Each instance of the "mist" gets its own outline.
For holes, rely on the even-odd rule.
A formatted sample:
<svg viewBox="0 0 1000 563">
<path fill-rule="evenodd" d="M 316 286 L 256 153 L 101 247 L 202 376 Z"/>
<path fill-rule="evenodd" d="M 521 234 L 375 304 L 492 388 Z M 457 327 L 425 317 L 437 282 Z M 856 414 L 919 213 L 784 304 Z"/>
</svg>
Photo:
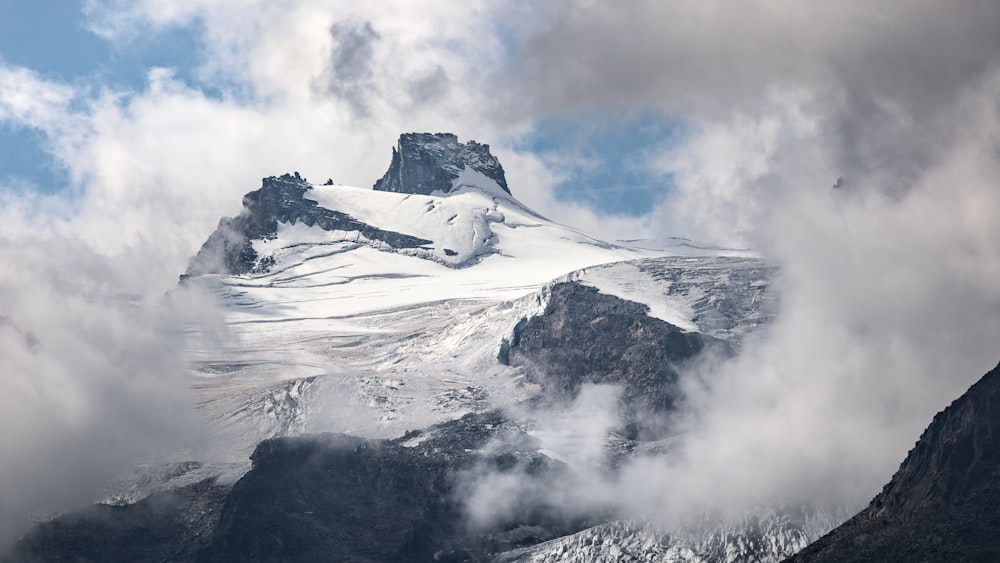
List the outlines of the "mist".
<svg viewBox="0 0 1000 563">
<path fill-rule="evenodd" d="M 135 464 L 180 447 L 189 447 L 199 442 L 199 425 L 193 414 L 182 350 L 183 324 L 208 322 L 212 308 L 201 296 L 177 293 L 170 297 L 146 299 L 129 280 L 128 269 L 74 241 L 54 238 L 41 241 L 0 244 L 0 261 L 7 266 L 0 272 L 0 354 L 3 358 L 4 393 L 0 403 L 0 422 L 5 430 L 0 437 L 0 530 L 0 545 L 5 545 L 26 529 L 29 517 L 37 518 L 92 503 L 101 495 L 108 480 L 128 471 Z"/>
</svg>

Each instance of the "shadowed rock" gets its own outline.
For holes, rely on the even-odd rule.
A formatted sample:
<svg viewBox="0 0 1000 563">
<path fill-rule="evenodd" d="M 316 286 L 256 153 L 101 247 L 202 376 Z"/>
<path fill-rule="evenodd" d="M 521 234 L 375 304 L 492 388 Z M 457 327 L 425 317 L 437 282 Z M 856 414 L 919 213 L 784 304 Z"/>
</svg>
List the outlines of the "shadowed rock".
<svg viewBox="0 0 1000 563">
<path fill-rule="evenodd" d="M 456 135 L 448 133 L 407 133 L 400 136 L 397 146 L 393 148 L 391 164 L 384 176 L 375 183 L 374 190 L 428 195 L 436 191 L 447 193 L 453 189 L 453 182 L 464 169 L 475 170 L 495 181 L 505 192 L 510 193 L 502 166 L 489 150 L 489 145 L 475 142 L 459 143 Z"/>
<path fill-rule="evenodd" d="M 12 552 L 0 560 L 6 563 L 20 563 L 77 561 L 98 562 L 126 561 L 139 562 L 191 561 L 208 542 L 218 520 L 222 504 L 229 487 L 217 485 L 210 480 L 193 485 L 155 494 L 132 505 L 122 506 L 97 505 L 41 524 L 19 541 Z"/>
<path fill-rule="evenodd" d="M 120 507 L 97 506 L 44 523 L 17 544 L 3 562 L 67 561 L 169 561 L 173 562 L 286 561 L 489 561 L 493 554 L 573 533 L 596 523 L 564 516 L 559 506 L 527 504 L 482 527 L 468 525 L 461 492 L 463 484 L 483 473 L 516 475 L 520 479 L 556 482 L 567 478 L 565 465 L 540 454 L 536 441 L 496 410 L 467 416 L 392 440 L 373 440 L 338 434 L 266 439 L 252 454 L 253 468 L 229 489 L 208 482 L 152 496 L 136 504 Z"/>
<path fill-rule="evenodd" d="M 1000 366 L 997 366 L 942 412 L 937 414 L 891 480 L 867 508 L 789 560 L 793 563 L 867 561 L 892 562 L 1000 561 L 1000 410 Z"/>
<path fill-rule="evenodd" d="M 595 288 L 572 282 L 554 284 L 544 312 L 540 315 L 523 319 L 517 324 L 510 339 L 502 343 L 498 360 L 503 364 L 526 367 L 529 380 L 539 383 L 550 397 L 573 398 L 584 384 L 616 384 L 623 388 L 621 400 L 626 409 L 635 415 L 664 413 L 673 409 L 681 398 L 678 383 L 680 366 L 710 349 L 717 353 L 730 354 L 730 346 L 718 339 L 695 332 L 688 332 L 657 318 L 648 316 L 648 306 L 601 293 Z"/>
</svg>

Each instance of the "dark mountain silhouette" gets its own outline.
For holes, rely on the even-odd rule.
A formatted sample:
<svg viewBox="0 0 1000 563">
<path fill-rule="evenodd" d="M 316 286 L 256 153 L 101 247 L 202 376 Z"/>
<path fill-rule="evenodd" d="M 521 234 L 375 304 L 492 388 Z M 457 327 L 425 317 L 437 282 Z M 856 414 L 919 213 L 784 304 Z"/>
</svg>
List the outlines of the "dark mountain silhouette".
<svg viewBox="0 0 1000 563">
<path fill-rule="evenodd" d="M 787 561 L 796 563 L 865 561 L 902 562 L 1000 561 L 1000 364 L 943 411 L 937 414 L 891 480 L 864 510 Z"/>
</svg>

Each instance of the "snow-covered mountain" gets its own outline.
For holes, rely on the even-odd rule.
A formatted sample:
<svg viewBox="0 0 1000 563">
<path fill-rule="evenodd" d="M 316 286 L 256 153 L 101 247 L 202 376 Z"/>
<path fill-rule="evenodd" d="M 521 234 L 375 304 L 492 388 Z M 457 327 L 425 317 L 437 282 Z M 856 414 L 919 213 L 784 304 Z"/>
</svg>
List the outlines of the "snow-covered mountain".
<svg viewBox="0 0 1000 563">
<path fill-rule="evenodd" d="M 657 246 L 604 241 L 545 219 L 521 204 L 507 189 L 502 170 L 485 145 L 457 143 L 453 134 L 403 134 L 387 175 L 372 189 L 329 184 L 313 186 L 297 175 L 265 178 L 261 188 L 245 195 L 243 212 L 223 220 L 191 263 L 183 283 L 201 285 L 218 295 L 233 339 L 221 345 L 192 337 L 192 353 L 197 359 L 199 406 L 231 436 L 227 444 L 240 444 L 232 458 L 244 460 L 260 439 L 330 428 L 386 438 L 483 408 L 509 405 L 525 400 L 534 392 L 518 370 L 497 362 L 498 347 L 520 319 L 544 308 L 551 282 L 571 279 L 652 305 L 652 313 L 687 330 L 695 330 L 696 310 L 707 332 L 715 332 L 711 300 L 726 292 L 711 272 L 694 284 L 688 278 L 710 270 L 705 258 L 678 258 L 677 262 L 635 262 L 693 251 L 690 241 L 668 241 Z M 726 271 L 757 263 L 745 250 L 701 250 Z M 448 190 L 427 180 L 440 174 L 451 175 Z M 325 408 L 335 394 L 339 409 Z M 764 277 L 746 281 L 766 286 Z M 594 269 L 595 265 L 616 264 L 620 266 Z"/>
<path fill-rule="evenodd" d="M 181 451 L 138 469 L 110 490 L 107 500 L 143 515 L 165 495 L 174 500 L 166 517 L 178 531 L 152 550 L 158 557 L 185 542 L 182 560 L 283 557 L 275 526 L 245 508 L 261 501 L 280 513 L 287 508 L 309 529 L 300 539 L 321 547 L 336 538 L 360 537 L 368 519 L 395 523 L 376 559 L 448 560 L 612 560 L 629 550 L 685 562 L 713 560 L 712 552 L 733 554 L 727 561 L 766 561 L 786 556 L 837 523 L 836 517 L 794 509 L 767 512 L 766 518 L 669 535 L 615 520 L 611 514 L 565 516 L 554 507 L 536 507 L 475 532 L 453 530 L 464 518 L 457 478 L 475 467 L 537 479 L 560 479 L 572 473 L 574 443 L 572 413 L 560 410 L 570 429 L 552 433 L 535 427 L 539 409 L 564 409 L 589 383 L 619 386 L 621 422 L 606 437 L 609 468 L 635 452 L 658 448 L 674 429 L 643 422 L 668 414 L 682 399 L 679 382 L 683 366 L 704 352 L 731 353 L 775 315 L 777 298 L 768 286 L 775 268 L 747 251 L 715 247 L 681 239 L 607 242 L 544 218 L 516 200 L 487 144 L 460 143 L 453 134 L 402 134 L 385 175 L 371 188 L 311 184 L 296 173 L 264 179 L 260 188 L 245 195 L 240 213 L 220 221 L 180 280 L 216 295 L 228 328 L 224 339 L 191 326 L 189 340 L 195 405 L 211 432 L 207 448 Z M 331 505 L 309 505 L 329 497 L 308 492 L 349 486 L 329 471 L 374 471 Z M 317 518 L 332 511 L 370 510 L 369 516 L 339 522 L 336 534 Z M 85 529 L 97 551 L 120 536 Z M 305 451 L 322 462 L 319 469 L 289 465 Z M 83 541 L 66 525 L 53 541 Z M 390 492 L 399 486 L 414 497 L 402 505 Z M 308 438 L 317 431 L 347 434 L 352 438 Z M 191 508 L 222 516 L 188 518 Z M 368 499 L 364 510 L 347 498 Z M 155 515 L 136 526 L 155 526 Z"/>
</svg>

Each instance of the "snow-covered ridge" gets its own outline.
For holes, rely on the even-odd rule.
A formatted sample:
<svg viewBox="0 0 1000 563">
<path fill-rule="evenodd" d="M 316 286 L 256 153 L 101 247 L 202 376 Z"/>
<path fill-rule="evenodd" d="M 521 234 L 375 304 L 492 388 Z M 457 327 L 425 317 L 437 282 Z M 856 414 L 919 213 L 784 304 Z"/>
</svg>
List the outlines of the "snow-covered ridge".
<svg viewBox="0 0 1000 563">
<path fill-rule="evenodd" d="M 646 305 L 650 316 L 663 320 L 688 332 L 698 332 L 726 340 L 736 339 L 770 321 L 777 309 L 777 294 L 768 289 L 778 267 L 759 258 L 729 255 L 728 251 L 720 250 L 718 256 L 673 256 L 598 265 L 573 272 L 555 281 L 572 281 L 596 288 L 602 293 Z"/>
<path fill-rule="evenodd" d="M 617 521 L 599 525 L 568 536 L 502 554 L 494 559 L 495 563 L 532 563 L 654 561 L 674 563 L 768 563 L 782 561 L 831 529 L 852 513 L 846 506 L 790 506 L 781 508 L 761 507 L 754 514 L 735 520 L 707 516 L 701 521 L 692 522 L 687 528 L 668 533 L 652 525 L 633 522 Z"/>
<path fill-rule="evenodd" d="M 350 286 L 352 310 L 335 309 L 328 312 L 334 316 L 422 302 L 458 298 L 516 298 L 536 290 L 553 278 L 590 265 L 664 255 L 663 251 L 641 250 L 603 241 L 540 217 L 501 189 L 495 181 L 474 170 L 465 169 L 453 181 L 454 189 L 447 193 L 407 194 L 338 185 L 313 186 L 302 182 L 297 188 L 309 212 L 328 210 L 343 218 L 329 228 L 302 220 L 274 221 L 273 231 L 247 241 L 256 266 L 237 276 L 223 276 L 226 285 L 243 288 L 301 289 L 324 287 L 327 298 L 337 300 L 335 286 Z M 360 280 L 378 296 L 365 305 L 364 290 L 358 288 Z M 421 241 L 413 244 L 393 244 L 393 236 L 405 241 Z M 366 232 L 377 232 L 381 238 L 369 237 Z M 441 283 L 444 275 L 451 283 Z"/>
<path fill-rule="evenodd" d="M 298 176 L 266 177 L 261 188 L 244 196 L 244 211 L 236 217 L 223 219 L 194 259 L 185 278 L 205 274 L 239 274 L 248 279 L 283 272 L 319 257 L 363 247 L 433 262 L 451 268 L 463 268 L 480 262 L 490 254 L 520 258 L 533 252 L 531 246 L 550 250 L 549 256 L 561 263 L 560 252 L 578 255 L 581 246 L 599 249 L 597 253 L 584 251 L 582 260 L 571 259 L 572 264 L 554 276 L 587 264 L 659 255 L 664 251 L 639 249 L 598 240 L 578 231 L 547 221 L 508 194 L 492 179 L 473 169 L 463 169 L 452 181 L 452 189 L 426 195 L 389 192 L 339 185 L 313 186 Z"/>
</svg>

